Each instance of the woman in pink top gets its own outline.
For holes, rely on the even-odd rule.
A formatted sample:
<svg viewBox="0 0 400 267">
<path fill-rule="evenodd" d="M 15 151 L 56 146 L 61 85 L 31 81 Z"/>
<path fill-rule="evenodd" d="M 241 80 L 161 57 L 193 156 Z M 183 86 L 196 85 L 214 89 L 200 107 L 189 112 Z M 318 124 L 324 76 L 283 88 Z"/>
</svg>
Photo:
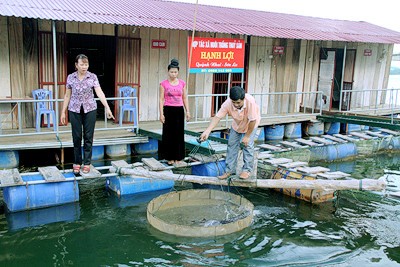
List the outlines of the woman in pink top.
<svg viewBox="0 0 400 267">
<path fill-rule="evenodd" d="M 179 67 L 179 61 L 173 58 L 168 66 L 168 78 L 160 83 L 160 96 L 159 100 L 160 120 L 162 122 L 163 126 L 162 140 L 160 158 L 166 159 L 170 165 L 182 160 L 185 156 L 184 129 L 184 117 L 187 121 L 190 119 L 190 115 L 186 92 L 185 81 L 178 79 Z"/>
</svg>

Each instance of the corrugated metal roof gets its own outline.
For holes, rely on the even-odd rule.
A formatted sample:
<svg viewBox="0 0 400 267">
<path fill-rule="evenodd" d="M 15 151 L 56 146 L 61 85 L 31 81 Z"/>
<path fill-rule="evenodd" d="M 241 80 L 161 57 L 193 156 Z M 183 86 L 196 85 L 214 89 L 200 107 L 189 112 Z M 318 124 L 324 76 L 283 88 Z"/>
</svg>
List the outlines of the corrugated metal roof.
<svg viewBox="0 0 400 267">
<path fill-rule="evenodd" d="M 364 22 L 336 20 L 251 10 L 203 5 L 199 5 L 197 16 L 196 31 L 238 34 L 279 38 L 315 40 L 324 40 L 377 43 L 400 43 L 400 33 L 379 26 Z M 185 30 L 192 30 L 196 5 L 192 4 L 157 0 L 120 0 L 116 1 L 106 0 L 93 0 L 89 1 L 75 0 L 62 1 L 58 0 L 0 0 L 0 15 L 9 16 L 55 20 L 127 25 Z"/>
</svg>

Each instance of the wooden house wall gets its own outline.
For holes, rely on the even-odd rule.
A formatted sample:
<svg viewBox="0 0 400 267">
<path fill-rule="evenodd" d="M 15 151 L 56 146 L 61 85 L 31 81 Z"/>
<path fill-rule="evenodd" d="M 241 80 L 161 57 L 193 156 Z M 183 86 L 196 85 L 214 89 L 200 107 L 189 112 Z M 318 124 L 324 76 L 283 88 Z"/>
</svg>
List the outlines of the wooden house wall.
<svg viewBox="0 0 400 267">
<path fill-rule="evenodd" d="M 116 28 L 119 37 L 141 38 L 140 81 L 139 116 L 141 121 L 158 120 L 159 114 L 159 107 L 158 103 L 160 82 L 167 78 L 167 66 L 172 58 L 177 58 L 180 63 L 180 70 L 179 77 L 187 82 L 187 89 L 189 94 L 212 94 L 213 74 L 188 74 L 187 42 L 190 32 L 184 31 L 128 26 L 102 25 L 98 24 L 71 22 L 56 22 L 57 32 L 64 33 L 76 33 L 115 36 Z M 321 47 L 343 49 L 346 44 L 342 42 L 327 42 L 270 38 L 262 37 L 251 37 L 247 81 L 248 92 L 255 95 L 263 93 L 292 92 L 309 92 L 318 90 L 319 52 Z M 38 32 L 51 32 L 51 22 L 46 20 L 36 20 L 8 17 L 0 17 L 0 44 L 3 49 L 0 50 L 0 98 L 8 96 L 22 98 L 31 97 L 31 91 L 39 87 L 39 63 Z M 386 88 L 390 67 L 390 63 L 387 59 L 391 57 L 393 45 L 381 44 L 347 43 L 346 49 L 357 49 L 356 55 L 353 90 L 376 89 Z M 283 114 L 297 110 L 302 106 L 311 108 L 316 101 L 313 95 L 302 96 L 285 96 L 265 96 L 257 100 L 261 102 L 262 112 L 279 113 Z M 385 95 L 372 96 L 368 101 L 353 94 L 351 106 L 371 104 L 370 102 L 378 98 L 381 103 Z M 211 98 L 204 101 L 198 102 L 199 112 L 198 116 L 210 117 Z M 24 126 L 33 126 L 33 116 L 31 107 L 25 107 Z M 167 49 L 158 49 L 150 47 L 153 39 L 167 40 Z M 196 36 L 231 38 L 231 34 L 196 33 Z M 43 62 L 47 67 L 47 78 L 52 81 L 52 57 L 47 57 L 48 62 Z M 273 55 L 273 46 L 285 46 L 284 55 Z M 372 56 L 368 57 L 364 56 L 363 49 L 372 49 Z M 63 64 L 59 64 L 59 79 L 65 72 Z M 190 99 L 190 108 L 193 116 L 195 104 L 194 99 Z M 65 88 L 61 84 L 59 98 L 62 98 Z M 0 109 L 10 109 L 2 104 Z"/>
<path fill-rule="evenodd" d="M 0 98 L 5 99 L 11 97 L 11 78 L 10 61 L 9 63 L 10 57 L 9 51 L 8 22 L 8 18 L 0 16 L 0 47 L 3 49 L 0 49 Z M 0 104 L 0 112 L 1 128 L 11 128 L 11 120 L 9 114 L 11 110 L 11 104 Z"/>
<path fill-rule="evenodd" d="M 179 78 L 185 80 L 187 83 L 187 41 L 188 33 L 184 31 L 149 28 L 139 28 L 141 41 L 141 65 L 140 76 L 141 86 L 140 90 L 141 92 L 139 106 L 140 106 L 139 115 L 140 120 L 159 120 L 159 90 L 160 82 L 168 78 L 168 72 L 167 68 L 172 58 L 175 58 L 179 60 L 180 69 L 179 74 Z M 166 48 L 152 48 L 151 43 L 152 40 L 166 40 Z M 188 84 L 188 90 L 189 94 L 193 94 L 195 89 Z"/>
<path fill-rule="evenodd" d="M 253 93 L 260 104 L 262 113 L 277 113 L 284 114 L 299 109 L 302 100 L 300 95 L 294 93 L 304 91 L 310 91 L 310 81 L 306 78 L 311 76 L 311 70 L 308 60 L 307 53 L 309 53 L 306 41 L 285 39 L 276 39 L 261 37 L 251 37 L 250 46 L 249 64 L 248 85 L 248 92 Z M 284 54 L 278 55 L 273 53 L 273 46 L 284 46 Z M 309 76 L 303 74 L 306 72 L 310 73 Z M 305 88 L 302 83 L 305 83 Z M 288 94 L 289 92 L 294 94 Z"/>
</svg>

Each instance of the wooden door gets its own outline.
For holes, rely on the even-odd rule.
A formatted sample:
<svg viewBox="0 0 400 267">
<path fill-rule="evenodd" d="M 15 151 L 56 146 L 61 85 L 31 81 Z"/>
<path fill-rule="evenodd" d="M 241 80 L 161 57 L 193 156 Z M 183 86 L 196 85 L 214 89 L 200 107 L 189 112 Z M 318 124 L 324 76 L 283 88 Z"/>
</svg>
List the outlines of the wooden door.
<svg viewBox="0 0 400 267">
<path fill-rule="evenodd" d="M 351 97 L 351 92 L 346 91 L 348 90 L 352 90 L 353 86 L 353 82 L 354 70 L 356 54 L 356 50 L 347 50 L 346 53 L 344 72 L 343 83 L 343 90 L 347 90 L 341 94 L 341 110 L 348 110 L 350 109 Z"/>
<path fill-rule="evenodd" d="M 318 85 L 318 91 L 323 93 L 322 105 L 319 104 L 320 98 L 317 99 L 318 107 L 321 106 L 323 110 L 330 110 L 332 104 L 331 99 L 333 88 L 335 65 L 335 61 L 336 51 L 332 51 L 322 50 L 321 54 Z"/>
<path fill-rule="evenodd" d="M 137 97 L 140 98 L 140 52 L 141 44 L 140 39 L 135 38 L 119 37 L 117 40 L 117 45 L 115 79 L 115 95 L 118 96 L 118 88 L 125 86 L 129 86 L 133 87 L 137 89 Z M 118 101 L 116 101 L 114 113 L 117 119 L 119 116 L 119 108 Z M 140 114 L 139 110 L 140 106 L 138 104 L 138 114 Z"/>
</svg>

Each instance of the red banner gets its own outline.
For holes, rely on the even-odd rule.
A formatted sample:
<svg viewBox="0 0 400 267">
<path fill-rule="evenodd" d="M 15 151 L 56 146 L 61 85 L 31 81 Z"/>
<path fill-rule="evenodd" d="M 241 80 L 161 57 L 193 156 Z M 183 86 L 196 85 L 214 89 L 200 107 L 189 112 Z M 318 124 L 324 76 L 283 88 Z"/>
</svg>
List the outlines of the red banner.
<svg viewBox="0 0 400 267">
<path fill-rule="evenodd" d="M 245 45 L 244 40 L 239 39 L 219 38 L 211 38 L 195 37 L 193 41 L 190 36 L 188 40 L 188 45 L 190 68 L 190 73 L 220 73 L 239 72 L 243 72 L 244 68 L 244 63 Z M 190 52 L 193 53 L 190 59 Z"/>
</svg>

